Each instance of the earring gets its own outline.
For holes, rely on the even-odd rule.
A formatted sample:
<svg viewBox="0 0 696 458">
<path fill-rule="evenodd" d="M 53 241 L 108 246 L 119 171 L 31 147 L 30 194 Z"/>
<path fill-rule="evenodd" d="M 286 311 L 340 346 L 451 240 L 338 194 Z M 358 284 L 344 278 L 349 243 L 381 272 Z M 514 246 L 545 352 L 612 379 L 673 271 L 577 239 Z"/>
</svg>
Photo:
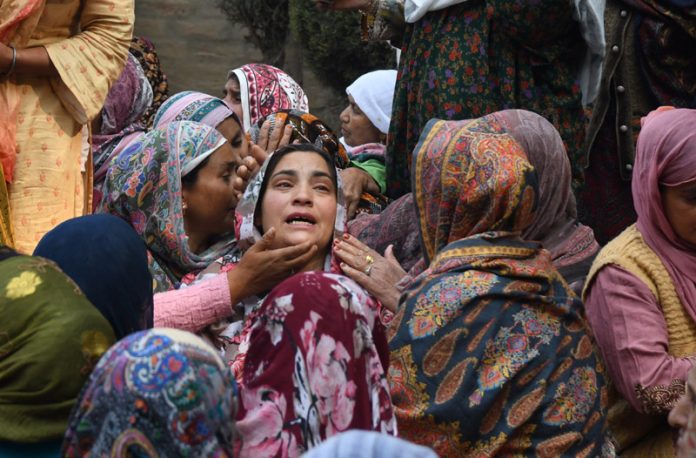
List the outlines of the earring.
<svg viewBox="0 0 696 458">
<path fill-rule="evenodd" d="M 182 207 L 183 212 L 185 213 L 188 207 L 187 203 L 185 202 L 183 202 Z"/>
</svg>

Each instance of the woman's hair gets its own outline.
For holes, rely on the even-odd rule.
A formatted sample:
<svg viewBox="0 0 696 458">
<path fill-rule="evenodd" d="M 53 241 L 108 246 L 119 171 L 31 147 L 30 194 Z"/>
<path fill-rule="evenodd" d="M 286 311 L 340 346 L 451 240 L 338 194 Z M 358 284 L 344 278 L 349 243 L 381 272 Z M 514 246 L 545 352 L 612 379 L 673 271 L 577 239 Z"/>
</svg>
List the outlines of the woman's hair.
<svg viewBox="0 0 696 458">
<path fill-rule="evenodd" d="M 270 157 L 261 186 L 259 193 L 258 202 L 254 217 L 256 221 L 260 216 L 263 200 L 270 178 L 273 174 L 273 172 L 280 160 L 286 155 L 297 152 L 306 152 L 315 153 L 322 157 L 327 164 L 336 195 L 338 192 L 338 182 L 336 169 L 333 158 L 329 153 L 309 143 L 301 143 L 299 144 L 291 144 L 283 147 L 275 151 Z M 263 233 L 262 229 L 260 232 Z"/>
<path fill-rule="evenodd" d="M 206 158 L 197 166 L 187 174 L 181 177 L 181 182 L 183 187 L 190 187 L 196 184 L 198 177 L 199 172 L 206 166 L 210 159 L 212 155 L 210 155 Z"/>
</svg>

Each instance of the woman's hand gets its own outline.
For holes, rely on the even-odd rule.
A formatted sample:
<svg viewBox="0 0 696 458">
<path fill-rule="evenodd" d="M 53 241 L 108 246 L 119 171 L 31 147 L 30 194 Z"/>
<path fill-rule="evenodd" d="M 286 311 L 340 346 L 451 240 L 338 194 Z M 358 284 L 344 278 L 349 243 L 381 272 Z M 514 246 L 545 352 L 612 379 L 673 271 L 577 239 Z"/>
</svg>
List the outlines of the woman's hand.
<svg viewBox="0 0 696 458">
<path fill-rule="evenodd" d="M 367 8 L 370 4 L 372 0 L 315 0 L 315 3 L 318 8 L 324 10 L 352 10 L 363 9 Z"/>
<path fill-rule="evenodd" d="M 396 312 L 401 292 L 394 286 L 407 274 L 400 265 L 393 254 L 393 245 L 388 246 L 383 257 L 354 237 L 346 234 L 343 239 L 334 241 L 334 251 L 341 261 L 341 267 L 345 274 L 350 277 L 381 302 L 389 311 Z"/>
<path fill-rule="evenodd" d="M 271 121 L 267 118 L 263 123 L 260 130 L 257 145 L 268 154 L 284 146 L 287 146 L 290 142 L 293 130 L 291 124 L 286 124 L 282 126 L 278 126 L 271 131 Z"/>
<path fill-rule="evenodd" d="M 308 241 L 298 245 L 276 249 L 271 249 L 271 244 L 275 236 L 275 229 L 271 228 L 264 235 L 262 239 L 254 244 L 242 257 L 238 265 L 227 273 L 232 299 L 232 303 L 236 303 L 250 296 L 257 295 L 266 291 L 270 290 L 282 281 L 301 269 L 316 254 L 317 246 Z"/>
<path fill-rule="evenodd" d="M 268 153 L 256 144 L 250 144 L 249 155 L 242 159 L 242 164 L 237 168 L 236 175 L 233 182 L 233 188 L 239 202 L 247 186 L 250 179 L 256 174 L 260 167 L 268 157 Z"/>
<path fill-rule="evenodd" d="M 349 220 L 355 216 L 361 197 L 364 192 L 368 192 L 374 194 L 378 194 L 380 190 L 378 185 L 370 175 L 362 169 L 355 167 L 350 167 L 340 171 L 343 192 L 345 200 Z"/>
</svg>

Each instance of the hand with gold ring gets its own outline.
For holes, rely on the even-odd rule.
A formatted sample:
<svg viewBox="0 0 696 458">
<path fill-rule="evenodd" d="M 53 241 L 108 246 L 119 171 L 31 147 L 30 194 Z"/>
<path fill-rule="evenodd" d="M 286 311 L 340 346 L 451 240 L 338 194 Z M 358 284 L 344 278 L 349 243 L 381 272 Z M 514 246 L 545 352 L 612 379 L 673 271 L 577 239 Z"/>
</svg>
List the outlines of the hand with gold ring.
<svg viewBox="0 0 696 458">
<path fill-rule="evenodd" d="M 396 310 L 401 292 L 395 286 L 407 273 L 403 270 L 393 254 L 393 247 L 389 246 L 385 252 L 385 256 L 382 256 L 352 236 L 345 234 L 342 239 L 334 241 L 334 251 L 341 262 L 341 267 L 344 273 L 355 281 L 376 298 L 387 308 L 392 312 Z"/>
</svg>

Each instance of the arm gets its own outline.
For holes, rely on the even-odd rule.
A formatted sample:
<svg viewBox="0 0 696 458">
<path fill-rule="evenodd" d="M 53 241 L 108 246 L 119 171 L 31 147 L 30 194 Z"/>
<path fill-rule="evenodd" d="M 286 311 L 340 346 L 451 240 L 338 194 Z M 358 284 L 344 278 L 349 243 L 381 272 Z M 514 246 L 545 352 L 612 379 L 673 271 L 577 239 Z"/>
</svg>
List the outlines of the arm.
<svg viewBox="0 0 696 458">
<path fill-rule="evenodd" d="M 134 19 L 134 0 L 88 0 L 83 2 L 83 8 L 80 17 L 80 33 L 69 38 L 45 45 L 46 52 L 59 77 L 52 79 L 51 84 L 65 106 L 78 123 L 85 124 L 99 113 L 111 85 L 119 76 L 123 68 L 132 35 Z"/>
<path fill-rule="evenodd" d="M 619 392 L 640 412 L 666 415 L 684 391 L 684 382 L 693 361 L 689 358 L 677 358 L 669 354 L 667 327 L 660 306 L 647 286 L 634 276 L 617 266 L 610 265 L 602 269 L 597 275 L 588 293 L 585 306 L 588 320 L 607 365 L 609 374 Z"/>
<path fill-rule="evenodd" d="M 58 72 L 52 63 L 46 50 L 43 46 L 33 47 L 34 48 L 15 49 L 15 65 L 12 74 L 17 75 L 46 76 L 58 76 Z M 5 73 L 10 69 L 12 61 L 12 49 L 4 44 L 0 43 L 0 73 Z"/>
<path fill-rule="evenodd" d="M 154 294 L 154 326 L 176 328 L 192 332 L 196 332 L 233 314 L 232 306 L 233 302 L 226 274 L 221 274 L 212 279 L 201 282 L 186 288 Z"/>
</svg>

